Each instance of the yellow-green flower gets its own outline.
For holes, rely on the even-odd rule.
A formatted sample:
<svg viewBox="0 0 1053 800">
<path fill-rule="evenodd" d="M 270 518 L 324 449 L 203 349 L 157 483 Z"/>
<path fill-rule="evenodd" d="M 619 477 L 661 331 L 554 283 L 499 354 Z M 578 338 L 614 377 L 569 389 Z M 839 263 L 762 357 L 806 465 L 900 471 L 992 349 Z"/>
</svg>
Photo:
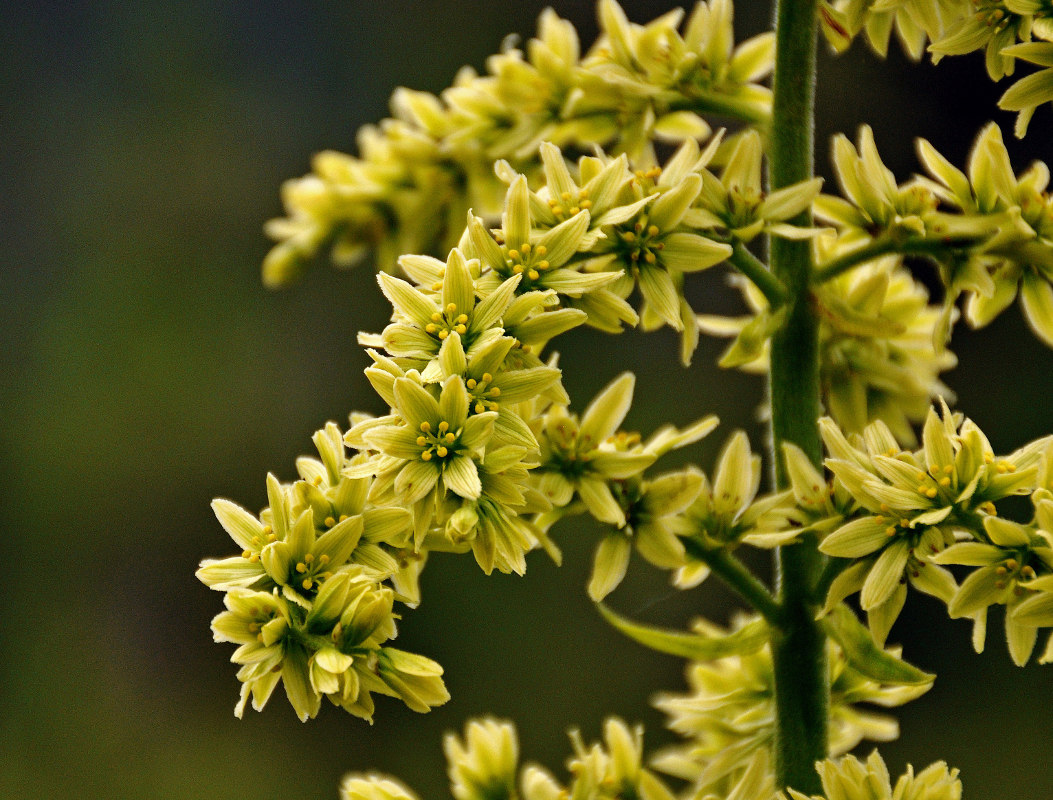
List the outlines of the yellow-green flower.
<svg viewBox="0 0 1053 800">
<path fill-rule="evenodd" d="M 956 769 L 949 769 L 944 762 L 935 762 L 916 775 L 912 766 L 908 765 L 906 773 L 899 777 L 893 788 L 887 767 L 879 753 L 875 749 L 865 763 L 850 755 L 836 761 L 829 758 L 816 764 L 822 782 L 824 797 L 809 797 L 791 788 L 786 790 L 790 800 L 961 800 L 962 788 Z M 786 799 L 780 794 L 780 800 Z"/>
</svg>

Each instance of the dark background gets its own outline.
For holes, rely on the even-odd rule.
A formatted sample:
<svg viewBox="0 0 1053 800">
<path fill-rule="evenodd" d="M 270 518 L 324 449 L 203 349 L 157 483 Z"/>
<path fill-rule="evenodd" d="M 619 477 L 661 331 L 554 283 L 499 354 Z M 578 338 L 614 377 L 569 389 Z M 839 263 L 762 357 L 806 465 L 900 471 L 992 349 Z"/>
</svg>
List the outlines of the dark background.
<svg viewBox="0 0 1053 800">
<path fill-rule="evenodd" d="M 423 607 L 406 616 L 398 644 L 444 663 L 453 701 L 423 718 L 381 698 L 373 728 L 326 705 L 319 719 L 302 726 L 279 691 L 263 714 L 232 715 L 238 687 L 228 645 L 214 645 L 207 625 L 222 601 L 192 577 L 199 559 L 234 552 L 208 505 L 217 494 L 259 509 L 268 469 L 288 481 L 314 430 L 354 409 L 381 411 L 361 373 L 367 359 L 353 341 L 356 330 L 378 330 L 387 320 L 370 270 L 316 269 L 298 289 L 274 293 L 262 289 L 257 268 L 268 246 L 260 224 L 279 213 L 279 183 L 307 172 L 311 153 L 324 148 L 353 150 L 355 128 L 386 115 L 386 98 L 397 84 L 438 92 L 465 62 L 479 68 L 508 31 L 530 36 L 542 2 L 126 2 L 8 3 L 0 20 L 0 173 L 2 177 L 0 375 L 0 795 L 4 798 L 118 798 L 335 797 L 342 773 L 373 768 L 399 775 L 426 796 L 444 796 L 441 734 L 486 711 L 517 719 L 525 755 L 560 771 L 572 724 L 594 739 L 607 713 L 647 723 L 649 744 L 669 741 L 648 696 L 683 687 L 681 661 L 648 653 L 605 628 L 583 593 L 596 531 L 566 525 L 556 533 L 567 557 L 561 571 L 535 553 L 526 577 L 483 576 L 469 558 L 435 557 L 425 574 Z M 1048 710 L 1053 699 L 1053 667 L 1012 668 L 996 623 L 982 658 L 969 648 L 969 628 L 924 599 L 913 601 L 894 635 L 918 664 L 941 674 L 932 692 L 902 713 L 903 741 L 882 748 L 894 772 L 942 758 L 962 768 L 969 798 L 1053 797 Z M 837 62 L 824 57 L 820 78 L 819 165 L 825 170 L 828 136 L 871 122 L 887 163 L 904 179 L 915 167 L 911 139 L 922 134 L 960 164 L 977 129 L 992 116 L 1011 131 L 978 56 L 911 68 L 896 52 L 883 64 L 858 44 Z M 621 369 L 635 369 L 641 380 L 628 426 L 649 432 L 669 413 L 678 424 L 715 411 L 726 424 L 692 455 L 709 470 L 722 437 L 739 425 L 761 441 L 753 414 L 763 384 L 713 367 L 724 342 L 704 342 L 690 371 L 679 370 L 672 335 L 576 333 L 561 342 L 566 386 L 579 405 Z M 1052 353 L 1034 341 L 1014 308 L 981 335 L 961 330 L 953 343 L 963 362 L 946 379 L 1001 453 L 1049 431 Z M 670 592 L 662 576 L 636 564 L 612 603 L 644 620 L 678 626 L 700 610 L 725 620 L 733 604 L 715 585 L 687 595 Z M 1033 157 L 1053 158 L 1051 114 L 1040 111 L 1025 145 L 1011 144 L 1019 170 Z M 591 2 L 562 2 L 556 10 L 576 21 L 587 44 L 596 35 Z M 767 5 L 749 2 L 739 8 L 739 38 L 766 28 Z M 701 311 L 729 308 L 718 278 L 695 289 Z M 630 19 L 645 22 L 667 8 L 665 3 L 626 2 Z"/>
</svg>

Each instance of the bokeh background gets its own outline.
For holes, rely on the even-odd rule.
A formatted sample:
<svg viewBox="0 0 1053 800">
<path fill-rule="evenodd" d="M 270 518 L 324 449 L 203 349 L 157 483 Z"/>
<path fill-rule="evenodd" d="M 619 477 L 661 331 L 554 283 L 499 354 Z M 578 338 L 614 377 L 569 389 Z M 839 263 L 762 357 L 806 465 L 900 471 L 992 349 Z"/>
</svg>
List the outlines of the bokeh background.
<svg viewBox="0 0 1053 800">
<path fill-rule="evenodd" d="M 568 525 L 556 535 L 567 556 L 560 570 L 535 553 L 526 577 L 483 576 L 468 557 L 434 557 L 424 579 L 425 603 L 404 620 L 399 644 L 443 662 L 454 700 L 423 718 L 381 698 L 373 727 L 329 707 L 310 724 L 299 724 L 279 692 L 263 714 L 231 715 L 238 691 L 228 645 L 213 645 L 207 625 L 222 601 L 192 578 L 199 559 L 233 552 L 208 503 L 217 494 L 260 508 L 268 469 L 289 480 L 315 429 L 356 409 L 381 411 L 361 373 L 367 359 L 353 341 L 356 330 L 378 330 L 387 321 L 371 271 L 316 269 L 298 289 L 274 293 L 262 289 L 257 268 L 268 246 L 260 224 L 279 213 L 280 181 L 306 172 L 313 151 L 354 148 L 354 129 L 382 117 L 393 86 L 440 91 L 463 63 L 479 67 L 509 31 L 529 37 L 543 2 L 360 2 L 28 0 L 7 4 L 0 18 L 0 179 L 2 183 L 0 368 L 0 798 L 335 798 L 342 773 L 373 768 L 400 775 L 426 796 L 446 795 L 440 736 L 481 712 L 516 718 L 525 755 L 561 770 L 571 725 L 595 739 L 607 713 L 646 723 L 651 746 L 670 741 L 648 699 L 656 689 L 682 689 L 682 662 L 649 653 L 606 629 L 583 593 L 596 531 Z M 913 601 L 894 635 L 918 664 L 941 675 L 933 691 L 901 713 L 904 739 L 882 748 L 893 770 L 942 758 L 962 768 L 969 798 L 1053 797 L 1048 710 L 1053 704 L 1053 667 L 1012 668 L 995 624 L 985 656 L 971 654 L 968 624 L 946 621 L 940 607 Z M 979 56 L 910 67 L 897 52 L 882 63 L 858 44 L 840 60 L 824 58 L 820 78 L 819 165 L 826 170 L 828 136 L 869 121 L 888 163 L 904 178 L 915 168 L 911 139 L 924 135 L 959 164 L 983 121 L 993 117 L 1009 130 Z M 628 426 L 648 432 L 669 414 L 680 424 L 712 411 L 761 440 L 754 414 L 762 384 L 713 366 L 724 343 L 704 342 L 690 371 L 680 371 L 669 335 L 605 337 L 581 332 L 561 343 L 567 388 L 580 404 L 621 369 L 636 369 L 641 381 Z M 964 409 L 1004 452 L 1049 431 L 1053 352 L 1037 344 L 1013 309 L 982 335 L 960 330 L 954 343 L 963 363 L 946 377 Z M 716 586 L 685 595 L 670 592 L 662 576 L 638 564 L 611 602 L 641 619 L 678 626 L 700 611 L 725 620 L 735 606 Z M 1026 144 L 1010 143 L 1020 169 L 1033 157 L 1053 159 L 1053 119 L 1046 108 L 1036 118 Z M 737 25 L 740 38 L 767 27 L 768 4 L 742 0 Z M 556 2 L 590 42 L 596 33 L 591 1 Z M 694 289 L 707 312 L 731 307 L 718 275 Z M 629 17 L 642 22 L 667 9 L 667 4 L 628 0 Z M 718 434 L 690 455 L 708 469 L 722 437 Z"/>
</svg>

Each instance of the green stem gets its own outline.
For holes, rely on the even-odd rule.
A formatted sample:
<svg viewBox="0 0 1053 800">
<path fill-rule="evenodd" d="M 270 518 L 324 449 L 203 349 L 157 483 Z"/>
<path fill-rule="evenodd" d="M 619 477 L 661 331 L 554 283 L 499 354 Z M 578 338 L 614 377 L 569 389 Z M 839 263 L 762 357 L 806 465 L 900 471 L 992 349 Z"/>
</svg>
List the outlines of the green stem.
<svg viewBox="0 0 1053 800">
<path fill-rule="evenodd" d="M 773 311 L 782 306 L 787 300 L 787 288 L 771 272 L 767 266 L 739 241 L 735 241 L 733 245 L 733 252 L 729 260 L 732 265 L 753 282 L 756 287 L 763 293 Z"/>
<path fill-rule="evenodd" d="M 782 610 L 769 590 L 744 564 L 728 551 L 707 549 L 698 545 L 690 540 L 682 540 L 691 556 L 707 564 L 713 572 L 744 599 L 774 627 L 781 623 Z"/>
<path fill-rule="evenodd" d="M 817 284 L 831 279 L 859 265 L 884 255 L 894 253 L 919 256 L 924 255 L 932 256 L 945 255 L 957 249 L 954 243 L 949 243 L 945 237 L 935 238 L 915 237 L 903 238 L 886 235 L 882 235 L 863 246 L 842 256 L 835 258 L 816 268 L 812 281 Z M 976 242 L 965 241 L 959 244 L 968 244 Z"/>
<path fill-rule="evenodd" d="M 804 542 L 779 548 L 776 555 L 777 594 L 782 610 L 783 624 L 773 632 L 772 645 L 776 702 L 775 762 L 777 783 L 811 795 L 822 791 L 814 763 L 827 757 L 829 692 L 824 633 L 815 620 L 816 601 L 812 593 L 820 558 L 813 536 Z M 771 244 L 771 271 L 789 290 L 787 325 L 773 336 L 769 387 L 776 486 L 783 489 L 789 482 L 781 454 L 783 442 L 795 442 L 819 468 L 822 452 L 818 428 L 820 396 L 817 320 L 810 300 L 811 262 L 810 243 L 773 237 Z M 776 0 L 776 57 L 773 81 L 773 111 L 769 173 L 772 191 L 812 177 L 814 164 L 814 101 L 817 37 L 817 0 Z M 804 212 L 788 222 L 806 227 L 811 224 L 810 213 Z"/>
</svg>

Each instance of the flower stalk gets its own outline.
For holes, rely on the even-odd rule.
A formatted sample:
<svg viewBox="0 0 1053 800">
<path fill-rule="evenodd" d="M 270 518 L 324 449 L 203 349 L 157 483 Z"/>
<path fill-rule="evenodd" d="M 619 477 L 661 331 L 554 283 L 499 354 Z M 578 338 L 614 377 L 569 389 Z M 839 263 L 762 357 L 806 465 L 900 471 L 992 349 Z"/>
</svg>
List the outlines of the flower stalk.
<svg viewBox="0 0 1053 800">
<path fill-rule="evenodd" d="M 814 765 L 827 757 L 829 690 L 825 653 L 825 635 L 815 620 L 814 576 L 822 558 L 811 542 L 780 547 L 776 556 L 777 591 L 784 622 L 772 637 L 776 695 L 775 775 L 779 785 L 811 794 L 822 790 Z M 774 454 L 781 453 L 784 441 L 796 444 L 818 468 L 821 464 L 821 448 L 817 421 L 820 415 L 820 394 L 817 320 L 810 302 L 811 255 L 809 242 L 771 238 L 772 273 L 787 287 L 789 312 L 785 326 L 773 337 L 771 349 L 770 392 Z M 769 187 L 773 191 L 814 176 L 814 101 L 817 37 L 817 0 L 776 0 L 776 40 Z M 774 457 L 776 487 L 785 488 L 790 483 L 782 459 Z M 805 226 L 811 223 L 809 212 L 803 212 L 790 223 Z"/>
</svg>

